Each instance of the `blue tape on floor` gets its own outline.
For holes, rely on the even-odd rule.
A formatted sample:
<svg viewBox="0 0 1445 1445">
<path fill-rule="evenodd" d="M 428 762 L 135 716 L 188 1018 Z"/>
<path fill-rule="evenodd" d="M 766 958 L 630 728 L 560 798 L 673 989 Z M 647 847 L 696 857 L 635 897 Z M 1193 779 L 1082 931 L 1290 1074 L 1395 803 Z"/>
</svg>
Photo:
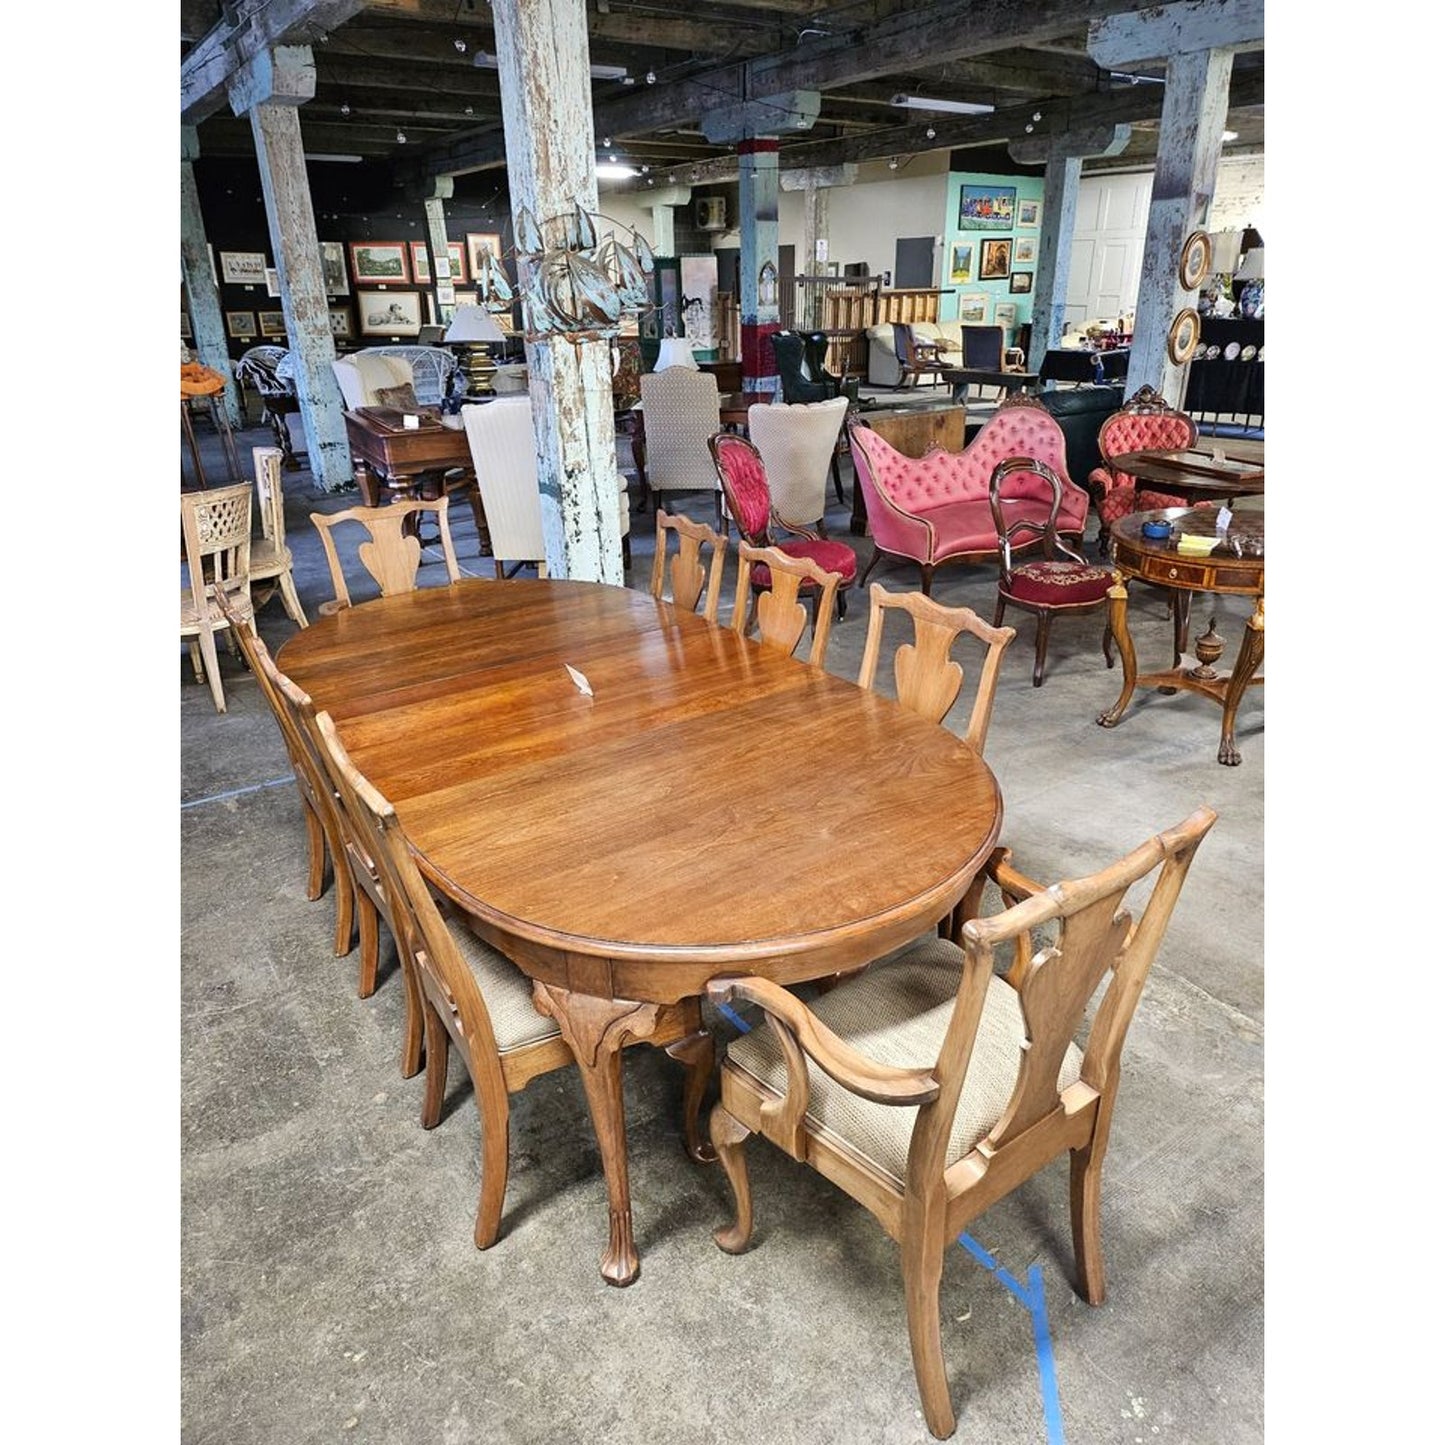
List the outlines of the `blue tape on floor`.
<svg viewBox="0 0 1445 1445">
<path fill-rule="evenodd" d="M 295 783 L 295 776 L 291 774 L 265 782 L 194 800 L 180 804 L 182 811 L 212 803 L 222 801 L 278 786 Z"/>
<path fill-rule="evenodd" d="M 1021 1284 L 980 1244 L 964 1231 L 957 1240 L 986 1270 L 993 1274 L 1015 1299 L 1029 1311 L 1040 1378 L 1043 1411 L 1048 1445 L 1065 1445 L 1053 1349 L 1048 1326 L 1044 1285 L 1041 1269 L 1037 1265 L 1030 1267 L 1027 1285 Z"/>
</svg>

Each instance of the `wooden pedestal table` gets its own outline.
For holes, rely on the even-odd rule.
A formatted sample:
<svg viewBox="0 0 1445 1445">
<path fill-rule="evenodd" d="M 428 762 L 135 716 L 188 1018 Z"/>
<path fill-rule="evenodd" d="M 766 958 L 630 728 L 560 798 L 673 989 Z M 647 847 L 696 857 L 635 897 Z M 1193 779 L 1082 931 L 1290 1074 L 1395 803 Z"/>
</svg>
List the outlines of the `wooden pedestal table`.
<svg viewBox="0 0 1445 1445">
<path fill-rule="evenodd" d="M 689 1062 L 712 1058 L 698 1002 L 711 978 L 758 973 L 785 985 L 853 969 L 933 929 L 958 903 L 997 840 L 1003 810 L 989 766 L 956 735 L 875 694 L 632 590 L 576 581 L 467 581 L 362 603 L 317 621 L 284 644 L 277 661 L 333 720 L 356 765 L 393 804 L 425 877 L 469 914 L 477 931 L 532 977 L 537 1009 L 555 1018 L 576 1057 L 601 1152 L 610 1209 L 603 1278 L 627 1285 L 639 1272 L 630 1201 L 620 1051 L 628 1036 L 674 1041 L 668 1052 Z M 841 782 L 816 768 L 785 766 L 804 743 L 811 757 L 842 760 L 848 773 Z M 586 676 L 590 695 L 572 681 L 567 664 Z"/>
<path fill-rule="evenodd" d="M 1202 694 L 1221 704 L 1224 711 L 1217 761 L 1232 767 L 1242 761 L 1234 739 L 1235 716 L 1246 689 L 1265 682 L 1258 672 L 1264 655 L 1264 521 L 1262 513 L 1236 514 L 1218 547 L 1206 556 L 1190 555 L 1179 550 L 1180 535 L 1216 536 L 1217 507 L 1167 509 L 1127 515 L 1114 525 L 1110 544 L 1117 576 L 1110 592 L 1109 624 L 1123 662 L 1123 686 L 1115 706 L 1096 720 L 1102 727 L 1115 727 L 1121 720 L 1137 685 L 1171 693 L 1181 689 Z M 1174 666 L 1168 671 L 1138 675 L 1135 649 L 1127 624 L 1128 582 L 1135 578 L 1185 593 L 1204 592 L 1252 597 L 1257 603 L 1246 625 L 1234 668 L 1224 675 L 1213 668 L 1225 648 L 1211 617 L 1207 630 L 1194 643 L 1194 667 L 1182 667 L 1180 629 L 1176 626 Z M 1174 528 L 1169 538 L 1156 541 L 1142 536 L 1141 527 L 1149 520 L 1164 520 Z M 1176 608 L 1176 619 L 1188 613 Z"/>
</svg>

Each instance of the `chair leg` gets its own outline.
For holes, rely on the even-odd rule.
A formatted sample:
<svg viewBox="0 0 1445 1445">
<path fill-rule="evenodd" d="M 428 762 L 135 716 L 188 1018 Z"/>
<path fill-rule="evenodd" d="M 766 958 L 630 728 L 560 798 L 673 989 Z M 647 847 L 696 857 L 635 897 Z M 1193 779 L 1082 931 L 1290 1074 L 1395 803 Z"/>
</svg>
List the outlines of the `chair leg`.
<svg viewBox="0 0 1445 1445">
<path fill-rule="evenodd" d="M 1037 614 L 1035 649 L 1035 662 L 1032 683 L 1035 688 L 1040 687 L 1042 683 L 1052 617 L 1052 613 L 1046 609 Z"/>
<path fill-rule="evenodd" d="M 700 1128 L 701 1105 L 712 1076 L 715 1051 L 713 1037 L 706 1029 L 700 1027 L 696 1031 L 666 1047 L 667 1055 L 682 1064 L 685 1070 L 683 1104 L 684 1135 L 687 1152 L 696 1162 L 707 1163 L 714 1162 L 717 1156 L 708 1142 L 703 1139 Z"/>
<path fill-rule="evenodd" d="M 934 569 L 933 565 L 920 562 L 921 590 L 925 597 L 931 596 L 931 587 Z"/>
<path fill-rule="evenodd" d="M 336 916 L 334 938 L 334 953 L 338 958 L 350 953 L 353 946 L 352 940 L 355 924 L 356 888 L 345 856 L 333 852 L 332 863 L 336 895 Z"/>
<path fill-rule="evenodd" d="M 327 847 L 325 835 L 319 818 L 308 801 L 303 804 L 303 816 L 306 830 L 308 863 L 306 893 L 307 901 L 317 901 L 324 891 Z"/>
<path fill-rule="evenodd" d="M 994 617 L 993 626 L 998 627 L 1003 625 L 1007 605 L 1004 595 L 1000 592 L 997 599 Z"/>
<path fill-rule="evenodd" d="M 424 999 L 422 1005 L 423 1025 L 425 1037 L 425 1088 L 421 1120 L 423 1129 L 432 1129 L 439 1123 L 445 1096 L 451 1039 L 437 1011 L 430 1001 Z"/>
<path fill-rule="evenodd" d="M 1071 1152 L 1070 1192 L 1072 1228 L 1079 1292 L 1090 1305 L 1100 1305 L 1105 1297 L 1105 1275 L 1102 1252 L 1100 1222 L 1102 1151 L 1091 1145 Z"/>
<path fill-rule="evenodd" d="M 955 1433 L 956 1421 L 950 1397 L 941 1344 L 939 1294 L 942 1269 L 942 1250 L 927 1239 L 925 1230 L 905 1240 L 901 1252 L 911 1352 L 925 1419 L 931 1434 L 943 1440 Z"/>
<path fill-rule="evenodd" d="M 360 959 L 358 997 L 368 998 L 375 992 L 379 958 L 379 921 L 378 912 L 371 898 L 358 888 L 357 893 L 357 907 L 360 937 Z"/>
<path fill-rule="evenodd" d="M 201 685 L 205 680 L 205 676 L 200 647 L 197 638 L 193 637 L 188 640 L 188 652 L 196 683 Z"/>
<path fill-rule="evenodd" d="M 860 589 L 866 584 L 867 578 L 872 569 L 879 559 L 881 554 L 875 542 L 872 549 L 871 555 L 862 575 L 859 579 L 858 584 Z"/>
<path fill-rule="evenodd" d="M 284 608 L 288 615 L 299 627 L 304 629 L 309 625 L 301 605 L 293 577 L 290 571 L 284 571 L 278 578 Z"/>
<path fill-rule="evenodd" d="M 846 506 L 846 502 L 843 489 L 837 451 L 835 450 L 832 458 L 831 469 L 836 498 L 840 506 Z"/>
<path fill-rule="evenodd" d="M 425 1025 L 424 1014 L 426 1003 L 418 981 L 415 961 L 401 942 L 396 941 L 404 986 L 405 1010 L 401 1071 L 403 1078 L 411 1078 L 421 1071 L 423 1062 Z M 445 1055 L 443 1061 L 443 1085 L 445 1081 Z M 425 1045 L 428 1059 L 430 1045 Z"/>
<path fill-rule="evenodd" d="M 214 633 L 208 630 L 202 629 L 197 638 L 204 662 L 204 668 L 217 713 L 226 713 L 226 705 L 222 687 Z"/>
<path fill-rule="evenodd" d="M 714 1232 L 714 1240 L 725 1253 L 739 1254 L 747 1248 L 752 1234 L 753 1216 L 750 1184 L 743 1147 L 752 1131 L 739 1121 L 720 1102 L 714 1106 L 710 1118 L 710 1135 L 712 1143 L 733 1191 L 737 1216 L 732 1224 L 718 1227 Z"/>
<path fill-rule="evenodd" d="M 1112 629 L 1107 618 L 1107 608 L 1106 610 L 1106 621 L 1104 627 L 1102 643 L 1103 653 L 1107 667 L 1111 669 L 1114 667 L 1113 639 Z"/>
<path fill-rule="evenodd" d="M 482 1128 L 482 1173 L 474 1238 L 477 1249 L 488 1249 L 498 1238 L 508 1175 L 509 1151 L 509 1109 L 504 1092 L 496 1117 L 487 1117 L 481 1108 L 485 1094 L 474 1079 Z"/>
</svg>

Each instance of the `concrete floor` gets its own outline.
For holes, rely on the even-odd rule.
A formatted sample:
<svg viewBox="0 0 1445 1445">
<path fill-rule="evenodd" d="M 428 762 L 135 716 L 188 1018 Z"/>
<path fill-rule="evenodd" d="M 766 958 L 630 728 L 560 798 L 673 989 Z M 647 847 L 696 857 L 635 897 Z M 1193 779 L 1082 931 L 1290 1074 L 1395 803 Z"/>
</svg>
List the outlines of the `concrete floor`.
<svg viewBox="0 0 1445 1445">
<path fill-rule="evenodd" d="M 227 714 L 194 682 L 182 647 L 182 1439 L 192 1445 L 348 1440 L 382 1442 L 926 1442 L 907 1342 L 897 1250 L 870 1216 L 822 1179 L 756 1138 L 749 1147 L 758 1223 L 751 1253 L 729 1258 L 710 1239 L 731 1201 L 720 1169 L 693 1165 L 681 1150 L 679 1070 L 648 1048 L 629 1050 L 625 1073 L 634 1210 L 643 1274 L 629 1290 L 608 1288 L 596 1272 L 607 1219 L 598 1155 L 578 1079 L 565 1071 L 540 1078 L 512 1102 L 511 1172 L 501 1241 L 482 1253 L 470 1241 L 479 1174 L 478 1121 L 464 1073 L 454 1062 L 448 1115 L 434 1132 L 420 1129 L 421 1082 L 398 1074 L 402 994 L 388 940 L 377 994 L 356 998 L 356 958 L 331 954 L 332 898 L 304 899 L 305 837 L 281 739 L 254 682 L 223 649 Z M 1057 1163 L 977 1221 L 969 1236 L 997 1269 L 963 1244 L 948 1253 L 942 1295 L 944 1346 L 962 1443 L 1250 1442 L 1263 1439 L 1263 1291 L 1264 693 L 1252 689 L 1239 713 L 1240 767 L 1216 764 L 1220 711 L 1201 697 L 1146 695 L 1112 732 L 1093 722 L 1116 698 L 1120 673 L 1103 667 L 1098 616 L 1056 626 L 1044 687 L 1031 688 L 1032 619 L 1010 615 L 1021 635 L 1006 655 L 987 752 L 1007 805 L 1003 834 L 1023 869 L 1048 880 L 1094 870 L 1204 801 L 1221 815 L 1198 856 L 1129 1036 L 1105 1182 L 1106 1304 L 1093 1310 L 1073 1295 L 1066 1166 Z M 287 475 L 288 523 L 307 614 L 332 594 L 309 511 L 347 507 L 356 496 L 318 496 L 306 471 Z M 1130 616 L 1142 662 L 1169 657 L 1164 594 L 1137 588 Z M 992 617 L 994 568 L 945 569 L 934 595 Z M 867 614 L 858 594 L 830 642 L 829 670 L 856 678 Z M 645 586 L 652 553 L 651 521 L 633 515 L 631 586 Z M 465 508 L 452 513 L 462 567 L 489 576 Z M 273 652 L 295 630 L 275 599 L 258 618 Z M 1247 608 L 1222 598 L 1216 611 L 1232 657 Z M 897 591 L 916 586 L 916 570 L 880 564 L 872 576 Z M 829 532 L 868 551 L 835 504 Z M 256 428 L 240 435 L 242 456 L 269 438 Z M 826 859 L 798 858 L 826 887 Z M 423 586 L 446 580 L 439 561 L 423 568 Z M 681 508 L 706 519 L 711 500 L 697 496 Z"/>
</svg>

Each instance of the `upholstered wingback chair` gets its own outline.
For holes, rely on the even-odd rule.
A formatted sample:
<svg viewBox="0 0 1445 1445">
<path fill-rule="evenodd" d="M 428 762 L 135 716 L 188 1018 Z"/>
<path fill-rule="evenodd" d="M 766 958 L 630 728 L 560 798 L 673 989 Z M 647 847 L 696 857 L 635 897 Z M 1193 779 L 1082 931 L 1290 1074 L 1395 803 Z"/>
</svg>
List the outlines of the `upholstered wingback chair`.
<svg viewBox="0 0 1445 1445">
<path fill-rule="evenodd" d="M 928 595 L 935 567 L 950 561 L 995 557 L 997 536 L 989 501 L 989 481 L 995 467 L 1006 459 L 1023 456 L 1042 462 L 1061 478 L 1063 494 L 1056 525 L 1060 534 L 1080 542 L 1088 513 L 1089 495 L 1068 478 L 1063 434 L 1054 418 L 1033 398 L 1017 396 L 1006 399 L 977 435 L 960 453 L 933 449 L 916 459 L 902 455 L 858 418 L 848 422 L 857 486 L 862 487 L 874 549 L 858 585 L 863 585 L 881 553 L 914 561 L 920 566 L 922 591 Z M 1052 490 L 1038 475 L 1021 473 L 1012 479 L 1008 495 L 1011 516 L 1032 515 L 1039 523 L 1040 538 L 1052 504 Z M 1029 540 L 1024 538 L 1014 544 L 1015 551 Z"/>
<path fill-rule="evenodd" d="M 1099 449 L 1103 465 L 1092 470 L 1087 481 L 1100 517 L 1100 550 L 1106 552 L 1111 525 L 1120 518 L 1135 512 L 1189 505 L 1187 498 L 1140 487 L 1134 476 L 1115 467 L 1113 458 L 1130 452 L 1187 450 L 1195 444 L 1198 434 L 1196 423 L 1186 414 L 1173 408 L 1151 387 L 1142 387 L 1122 408 L 1104 421 L 1099 432 Z"/>
<path fill-rule="evenodd" d="M 849 403 L 844 395 L 828 400 L 793 405 L 755 404 L 748 408 L 748 432 L 764 462 L 772 494 L 772 506 L 780 517 L 790 522 L 817 523 L 824 517 L 829 469 L 836 456 L 837 445 Z"/>
</svg>

